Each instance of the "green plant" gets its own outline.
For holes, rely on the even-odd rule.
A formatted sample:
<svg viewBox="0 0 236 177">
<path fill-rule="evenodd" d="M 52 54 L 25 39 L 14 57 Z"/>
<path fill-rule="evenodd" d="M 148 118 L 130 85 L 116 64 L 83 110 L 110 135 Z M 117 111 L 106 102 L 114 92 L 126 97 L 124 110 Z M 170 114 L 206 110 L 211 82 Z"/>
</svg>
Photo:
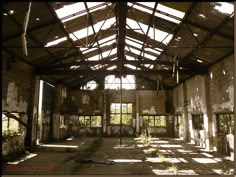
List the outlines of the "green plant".
<svg viewBox="0 0 236 177">
<path fill-rule="evenodd" d="M 165 156 L 162 154 L 159 155 L 160 162 L 164 162 L 165 160 Z"/>
<path fill-rule="evenodd" d="M 11 140 L 15 138 L 16 137 L 20 136 L 20 135 L 16 130 L 12 129 L 6 129 L 8 130 L 4 130 L 2 133 L 2 141 L 5 142 L 9 140 Z"/>
<path fill-rule="evenodd" d="M 170 171 L 173 171 L 175 173 L 173 174 L 178 174 L 178 168 L 175 164 L 171 164 L 173 165 L 167 169 Z"/>
<path fill-rule="evenodd" d="M 153 150 L 151 151 L 151 155 L 154 156 L 159 155 L 160 150 L 158 146 Z"/>
<path fill-rule="evenodd" d="M 146 147 L 150 146 L 152 137 L 150 134 L 149 137 L 146 133 L 142 133 L 140 136 L 140 140 L 143 144 L 145 148 Z"/>
</svg>

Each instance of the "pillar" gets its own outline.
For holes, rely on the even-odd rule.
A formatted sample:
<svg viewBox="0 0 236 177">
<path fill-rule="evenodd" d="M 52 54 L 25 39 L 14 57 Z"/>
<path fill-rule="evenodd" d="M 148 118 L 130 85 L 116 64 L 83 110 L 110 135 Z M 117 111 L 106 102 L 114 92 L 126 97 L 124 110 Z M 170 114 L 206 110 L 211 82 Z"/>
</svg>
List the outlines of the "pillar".
<svg viewBox="0 0 236 177">
<path fill-rule="evenodd" d="M 26 140 L 25 144 L 27 148 L 34 149 L 32 148 L 36 147 L 37 133 L 38 113 L 39 95 L 40 80 L 39 76 L 34 76 L 32 81 L 32 85 L 33 85 L 31 92 L 32 92 L 31 100 L 33 101 L 29 104 L 28 112 L 27 113 L 28 117 L 27 126 Z"/>
<path fill-rule="evenodd" d="M 183 111 L 184 109 L 183 117 L 184 133 L 184 140 L 187 142 L 191 141 L 190 140 L 190 136 L 189 125 L 189 121 L 188 114 L 189 116 L 188 110 L 188 106 L 187 93 L 186 82 L 184 82 L 183 85 L 183 89 L 184 103 L 184 107 Z"/>
<path fill-rule="evenodd" d="M 140 113 L 139 106 L 139 95 L 137 91 L 135 92 L 136 96 L 136 133 L 139 134 L 140 132 L 140 130 L 139 127 L 140 129 L 139 124 L 140 121 L 139 116 L 139 111 Z"/>
<path fill-rule="evenodd" d="M 55 140 L 59 140 L 60 138 L 60 109 L 62 101 L 62 86 L 63 85 L 59 84 L 57 86 L 56 84 L 54 95 L 54 99 L 53 104 L 54 102 L 53 109 L 54 113 L 53 111 L 52 129 L 52 138 Z"/>
<path fill-rule="evenodd" d="M 213 138 L 213 118 L 211 104 L 209 82 L 209 77 L 210 76 L 206 75 L 204 77 L 204 89 L 206 109 L 204 115 L 204 129 L 206 130 L 205 134 L 205 138 L 206 148 L 208 150 L 212 150 L 214 149 Z"/>
</svg>

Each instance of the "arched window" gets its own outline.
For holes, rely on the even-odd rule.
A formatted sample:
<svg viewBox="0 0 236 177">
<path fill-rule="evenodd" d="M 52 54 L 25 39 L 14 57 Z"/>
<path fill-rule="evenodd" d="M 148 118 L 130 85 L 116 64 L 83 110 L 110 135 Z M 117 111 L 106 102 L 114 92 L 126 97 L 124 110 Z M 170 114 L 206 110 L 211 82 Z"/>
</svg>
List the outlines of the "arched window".
<svg viewBox="0 0 236 177">
<path fill-rule="evenodd" d="M 105 77 L 105 89 L 118 89 L 119 91 L 120 87 L 120 78 L 119 78 L 114 75 L 109 75 Z M 135 77 L 134 75 L 125 75 L 127 76 L 122 76 L 122 89 L 128 89 L 126 90 L 134 89 L 136 88 L 136 84 Z"/>
</svg>

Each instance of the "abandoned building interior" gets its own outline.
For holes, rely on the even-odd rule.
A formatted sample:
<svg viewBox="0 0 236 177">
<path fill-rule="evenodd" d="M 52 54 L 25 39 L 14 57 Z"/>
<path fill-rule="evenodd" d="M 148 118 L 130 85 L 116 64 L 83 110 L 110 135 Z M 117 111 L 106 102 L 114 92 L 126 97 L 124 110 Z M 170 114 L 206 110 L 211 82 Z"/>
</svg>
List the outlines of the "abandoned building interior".
<svg viewBox="0 0 236 177">
<path fill-rule="evenodd" d="M 234 29 L 234 2 L 206 2 L 201 2 L 5 2 L 2 9 L 2 154 L 4 162 L 2 169 L 4 174 L 123 174 L 170 175 L 201 174 L 229 175 L 234 173 L 234 94 Z"/>
</svg>

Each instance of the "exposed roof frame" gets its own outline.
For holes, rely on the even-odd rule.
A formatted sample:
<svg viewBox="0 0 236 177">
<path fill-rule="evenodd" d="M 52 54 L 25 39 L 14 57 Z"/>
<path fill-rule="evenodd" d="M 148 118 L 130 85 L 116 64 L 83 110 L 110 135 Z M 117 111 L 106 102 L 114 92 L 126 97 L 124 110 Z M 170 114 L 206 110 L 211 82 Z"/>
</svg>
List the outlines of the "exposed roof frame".
<svg viewBox="0 0 236 177">
<path fill-rule="evenodd" d="M 203 41 L 196 46 L 196 48 L 199 48 L 205 46 L 210 39 L 222 28 L 224 24 L 228 22 L 230 20 L 231 16 L 234 12 L 230 15 L 230 16 L 225 18 L 216 28 L 214 28 L 216 29 L 211 32 L 210 33 Z M 197 49 L 193 49 L 190 53 L 188 53 L 185 57 L 180 60 L 180 62 L 182 62 L 187 59 L 190 58 L 191 54 L 192 56 L 193 54 L 196 50 Z"/>
</svg>

